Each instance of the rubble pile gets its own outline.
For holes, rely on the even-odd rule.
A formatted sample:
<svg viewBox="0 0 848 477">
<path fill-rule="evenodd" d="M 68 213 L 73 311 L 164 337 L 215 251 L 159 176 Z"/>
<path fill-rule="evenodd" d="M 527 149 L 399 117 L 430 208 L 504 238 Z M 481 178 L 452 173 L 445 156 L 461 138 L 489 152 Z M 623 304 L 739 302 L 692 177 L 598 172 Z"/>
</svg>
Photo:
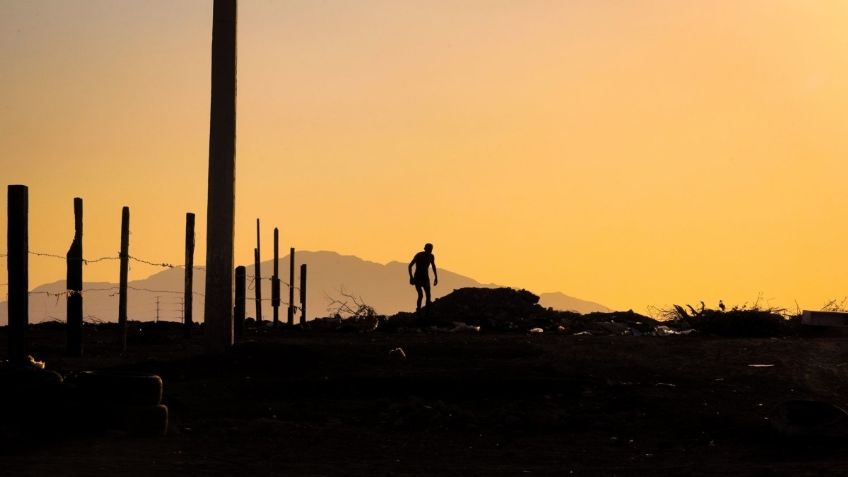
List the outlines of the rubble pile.
<svg viewBox="0 0 848 477">
<path fill-rule="evenodd" d="M 423 313 L 436 324 L 451 324 L 455 322 L 473 326 L 480 326 L 483 330 L 500 331 L 528 330 L 532 328 L 550 326 L 558 312 L 546 309 L 540 305 L 538 296 L 526 290 L 517 290 L 510 288 L 461 288 L 433 302 Z"/>
<path fill-rule="evenodd" d="M 660 323 L 648 317 L 632 312 L 593 313 L 585 315 L 570 311 L 558 311 L 539 305 L 539 297 L 528 291 L 509 288 L 462 288 L 436 300 L 418 316 L 410 313 L 400 313 L 388 319 L 382 329 L 387 331 L 416 326 L 430 326 L 442 328 L 446 331 L 520 332 L 534 334 L 554 333 L 559 334 L 614 335 L 655 335 Z"/>
<path fill-rule="evenodd" d="M 661 322 L 632 311 L 582 314 L 571 311 L 560 311 L 540 306 L 538 296 L 526 290 L 509 288 L 459 288 L 438 299 L 419 313 L 401 312 L 389 317 L 373 316 L 366 320 L 355 316 L 344 318 L 337 316 L 310 320 L 309 329 L 330 331 L 385 332 L 396 332 L 428 330 L 453 333 L 504 332 L 537 334 L 583 335 L 658 336 L 685 335 L 693 331 L 687 323 L 680 321 Z"/>
<path fill-rule="evenodd" d="M 611 312 L 607 313 L 597 312 L 579 316 L 571 324 L 571 329 L 573 333 L 583 332 L 602 335 L 651 335 L 664 336 L 671 333 L 659 332 L 657 328 L 665 328 L 662 323 L 651 318 L 629 310 L 624 312 Z"/>
</svg>

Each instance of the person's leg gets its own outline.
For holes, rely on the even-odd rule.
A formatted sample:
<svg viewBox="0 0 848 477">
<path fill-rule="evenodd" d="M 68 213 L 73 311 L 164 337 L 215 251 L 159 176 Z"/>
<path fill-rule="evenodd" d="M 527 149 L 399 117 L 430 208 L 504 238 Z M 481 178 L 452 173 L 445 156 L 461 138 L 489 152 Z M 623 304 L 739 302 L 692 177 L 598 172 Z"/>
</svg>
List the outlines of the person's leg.
<svg viewBox="0 0 848 477">
<path fill-rule="evenodd" d="M 429 307 L 431 304 L 431 290 L 430 286 L 429 281 L 425 284 L 424 289 L 424 290 L 426 297 L 426 305 Z"/>
<path fill-rule="evenodd" d="M 420 311 L 423 296 L 422 289 L 421 285 L 417 284 L 416 283 L 415 289 L 416 287 L 417 295 L 417 301 L 416 312 Z"/>
</svg>

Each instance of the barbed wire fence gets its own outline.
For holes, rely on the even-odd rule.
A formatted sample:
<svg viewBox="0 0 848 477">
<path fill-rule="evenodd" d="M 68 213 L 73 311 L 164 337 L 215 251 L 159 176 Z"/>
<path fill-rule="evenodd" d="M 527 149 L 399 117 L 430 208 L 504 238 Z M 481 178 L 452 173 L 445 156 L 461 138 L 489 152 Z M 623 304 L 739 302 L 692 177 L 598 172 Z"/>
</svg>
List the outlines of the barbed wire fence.
<svg viewBox="0 0 848 477">
<path fill-rule="evenodd" d="M 56 299 L 55 305 L 58 305 L 61 299 L 76 295 L 84 296 L 91 294 L 108 293 L 108 295 L 118 297 L 120 290 L 120 286 L 116 285 L 111 287 L 85 288 L 81 291 L 67 289 L 56 291 L 28 291 L 28 296 L 43 296 Z M 149 266 L 165 269 L 186 269 L 185 265 L 145 259 L 136 256 L 128 255 L 128 261 Z M 127 285 L 127 290 L 156 294 L 176 295 L 184 296 L 185 290 L 157 289 Z M 82 258 L 83 265 L 97 264 L 104 262 L 113 262 L 122 260 L 119 254 L 114 256 L 106 256 L 90 259 Z M 28 255 L 36 257 L 66 261 L 67 257 L 59 254 L 41 251 L 28 251 Z M 173 318 L 184 319 L 184 303 L 181 301 L 170 304 L 180 308 L 174 309 L 169 317 L 173 320 Z M 111 320 L 101 318 L 92 314 L 84 315 L 84 322 L 95 324 L 110 322 Z M 256 282 L 256 275 L 245 275 L 249 282 L 245 289 L 255 290 Z M 44 317 L 49 321 L 64 321 L 60 318 L 49 314 L 45 308 Z M 292 305 L 295 310 L 301 310 L 297 303 L 293 304 L 281 299 L 279 304 L 287 306 Z M 5 289 L 2 295 L 8 301 L 8 283 L 2 282 L 0 286 Z M 205 298 L 205 294 L 197 291 L 192 291 L 193 296 Z M 206 270 L 205 266 L 194 265 L 191 270 Z M 273 302 L 273 298 L 262 298 L 258 301 L 265 303 Z M 272 282 L 273 277 L 260 277 L 262 281 Z M 8 254 L 0 254 L 0 261 L 7 259 Z M 289 287 L 291 283 L 280 280 L 281 285 Z M 246 299 L 255 300 L 255 297 L 246 297 Z M 300 291 L 300 287 L 294 287 L 295 290 Z"/>
</svg>

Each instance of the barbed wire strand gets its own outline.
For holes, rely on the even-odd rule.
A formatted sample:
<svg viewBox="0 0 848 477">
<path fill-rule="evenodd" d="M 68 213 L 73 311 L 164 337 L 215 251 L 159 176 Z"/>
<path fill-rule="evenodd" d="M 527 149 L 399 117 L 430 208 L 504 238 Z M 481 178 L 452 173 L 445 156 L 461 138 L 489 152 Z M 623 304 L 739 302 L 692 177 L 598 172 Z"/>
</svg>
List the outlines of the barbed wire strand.
<svg viewBox="0 0 848 477">
<path fill-rule="evenodd" d="M 57 303 L 60 298 L 81 295 L 91 292 L 112 292 L 111 296 L 119 295 L 120 287 L 116 286 L 107 288 L 84 289 L 80 291 L 67 289 L 59 292 L 41 291 L 30 291 L 27 295 L 43 295 L 57 298 Z M 129 255 L 128 260 L 152 266 L 171 269 L 176 268 L 185 268 L 185 265 L 180 265 L 163 262 L 156 262 Z M 151 289 L 139 287 L 127 286 L 128 290 L 140 291 L 152 293 L 183 294 L 185 291 Z M 94 259 L 81 259 L 85 265 L 107 261 L 116 261 L 121 260 L 120 254 L 116 256 L 105 256 Z M 66 256 L 52 253 L 35 251 L 28 251 L 29 255 L 63 260 L 67 260 Z M 256 275 L 246 275 L 251 281 L 247 289 L 254 290 L 256 282 Z M 297 306 L 281 300 L 281 305 L 290 306 L 298 310 Z M 280 280 L 280 285 L 290 289 L 290 283 Z M 205 293 L 191 292 L 193 296 L 205 297 Z M 205 270 L 206 266 L 193 266 L 192 269 Z M 272 302 L 273 298 L 263 298 L 261 302 Z M 260 279 L 273 282 L 274 276 Z M 7 258 L 9 254 L 0 254 L 0 258 Z M 2 283 L 0 286 L 8 286 L 8 283 Z M 300 291 L 300 286 L 293 289 Z M 251 299 L 255 301 L 255 297 Z"/>
<path fill-rule="evenodd" d="M 152 266 L 163 268 L 186 268 L 184 264 L 175 264 L 164 262 L 157 262 L 134 256 L 128 255 L 127 258 L 132 261 Z M 106 256 L 93 259 L 82 259 L 86 265 L 105 261 L 118 261 L 121 259 L 120 255 L 116 256 Z M 57 254 L 45 252 L 33 251 L 28 251 L 28 254 L 41 257 L 52 258 L 66 260 L 68 257 Z M 192 269 L 198 269 L 205 270 L 206 266 L 193 266 Z M 7 255 L 0 255 L 0 257 L 7 257 Z"/>
</svg>

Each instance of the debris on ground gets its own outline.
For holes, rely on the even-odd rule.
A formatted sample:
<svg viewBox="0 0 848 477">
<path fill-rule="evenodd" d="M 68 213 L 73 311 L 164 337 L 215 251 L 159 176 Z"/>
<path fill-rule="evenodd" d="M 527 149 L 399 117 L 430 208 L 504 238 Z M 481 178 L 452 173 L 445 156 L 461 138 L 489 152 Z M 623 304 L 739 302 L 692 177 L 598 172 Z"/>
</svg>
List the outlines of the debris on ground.
<svg viewBox="0 0 848 477">
<path fill-rule="evenodd" d="M 480 326 L 474 326 L 461 322 L 453 322 L 454 327 L 449 331 L 453 333 L 464 332 L 475 332 L 475 333 L 480 331 Z"/>
</svg>

